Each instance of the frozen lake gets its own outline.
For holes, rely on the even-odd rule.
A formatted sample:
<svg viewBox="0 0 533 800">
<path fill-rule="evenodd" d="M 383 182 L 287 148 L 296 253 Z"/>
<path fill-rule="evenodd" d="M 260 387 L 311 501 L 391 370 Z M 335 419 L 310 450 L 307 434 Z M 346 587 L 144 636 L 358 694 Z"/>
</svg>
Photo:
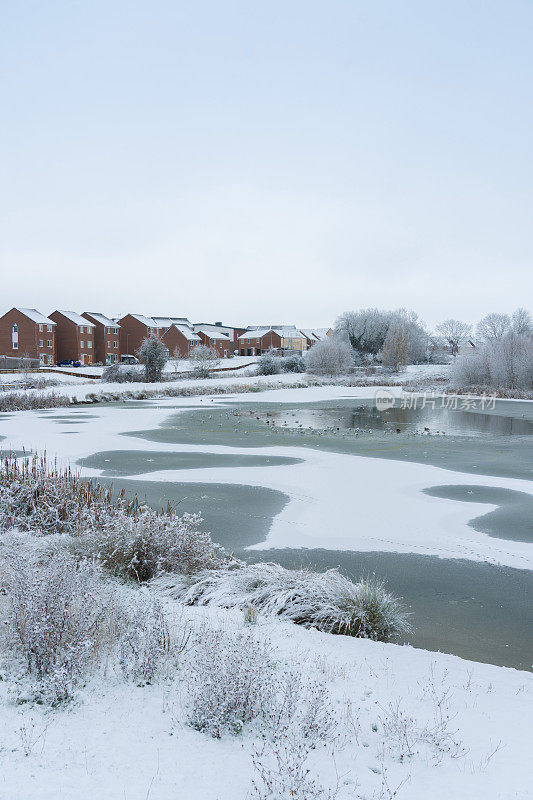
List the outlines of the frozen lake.
<svg viewBox="0 0 533 800">
<path fill-rule="evenodd" d="M 392 591 L 403 596 L 413 615 L 413 634 L 407 638 L 415 646 L 457 654 L 466 658 L 525 669 L 532 668 L 533 506 L 531 479 L 533 475 L 533 403 L 498 401 L 490 411 L 392 408 L 378 413 L 369 397 L 344 396 L 365 390 L 327 387 L 323 390 L 271 391 L 252 396 L 190 398 L 140 402 L 24 414 L 2 419 L 3 447 L 31 447 L 80 466 L 86 474 L 138 494 L 156 508 L 174 503 L 180 511 L 202 512 L 213 537 L 231 551 L 250 560 L 275 560 L 287 566 L 311 565 L 321 570 L 338 565 L 352 579 L 371 572 L 384 579 Z"/>
</svg>

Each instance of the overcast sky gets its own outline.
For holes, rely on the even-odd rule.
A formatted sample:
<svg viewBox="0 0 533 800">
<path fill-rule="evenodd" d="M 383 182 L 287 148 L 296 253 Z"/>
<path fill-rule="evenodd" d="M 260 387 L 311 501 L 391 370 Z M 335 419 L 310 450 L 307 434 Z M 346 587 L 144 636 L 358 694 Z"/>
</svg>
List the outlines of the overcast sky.
<svg viewBox="0 0 533 800">
<path fill-rule="evenodd" d="M 342 310 L 371 305 L 414 308 L 430 326 L 449 315 L 473 322 L 490 311 L 533 305 L 533 0 L 344 0 L 188 0 L 19 0 L 2 4 L 0 15 L 1 190 L 0 195 L 0 313 L 15 305 L 105 312 L 188 315 L 193 321 L 222 320 L 231 324 L 290 323 L 302 326 L 328 326 Z"/>
</svg>

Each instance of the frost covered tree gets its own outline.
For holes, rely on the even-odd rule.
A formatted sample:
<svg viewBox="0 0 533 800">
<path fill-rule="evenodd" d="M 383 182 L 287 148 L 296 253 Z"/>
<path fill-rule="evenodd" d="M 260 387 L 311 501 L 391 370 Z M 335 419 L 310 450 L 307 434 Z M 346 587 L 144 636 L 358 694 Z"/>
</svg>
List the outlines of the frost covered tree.
<svg viewBox="0 0 533 800">
<path fill-rule="evenodd" d="M 138 352 L 139 359 L 145 368 L 145 376 L 147 382 L 156 382 L 161 380 L 162 372 L 168 358 L 168 350 L 158 337 L 153 335 L 144 339 Z"/>
<path fill-rule="evenodd" d="M 381 353 L 390 328 L 397 322 L 401 322 L 409 341 L 409 352 L 408 363 L 419 363 L 425 360 L 429 345 L 429 337 L 415 312 L 402 309 L 391 311 L 373 308 L 345 312 L 338 318 L 335 324 L 336 335 L 342 340 L 348 342 L 357 353 L 379 359 Z"/>
<path fill-rule="evenodd" d="M 343 313 L 337 319 L 335 325 L 335 332 L 339 338 L 349 343 L 354 350 L 360 353 L 368 353 L 375 355 L 382 349 L 392 318 L 391 312 L 385 311 L 375 308 L 367 308 Z"/>
<path fill-rule="evenodd" d="M 403 368 L 409 363 L 410 349 L 409 335 L 404 324 L 399 319 L 391 324 L 383 346 L 382 357 L 383 366 L 391 369 L 397 371 Z"/>
<path fill-rule="evenodd" d="M 329 337 L 316 343 L 306 354 L 305 361 L 308 372 L 320 375 L 339 375 L 348 373 L 352 371 L 356 362 L 353 349 L 347 342 L 343 341 L 336 337 Z"/>
<path fill-rule="evenodd" d="M 476 332 L 479 339 L 486 342 L 502 338 L 508 332 L 511 327 L 511 320 L 509 315 L 501 313 L 490 313 L 483 318 L 477 325 Z"/>
<path fill-rule="evenodd" d="M 488 340 L 469 353 L 457 358 L 452 369 L 451 380 L 454 387 L 475 387 L 480 389 L 521 390 L 531 391 L 533 387 L 533 337 L 528 334 L 518 334 L 511 330 L 502 336 Z"/>
<path fill-rule="evenodd" d="M 515 333 L 519 335 L 533 335 L 533 322 L 530 311 L 522 307 L 515 310 L 515 311 L 512 315 L 512 328 Z"/>
<path fill-rule="evenodd" d="M 447 319 L 436 326 L 436 330 L 449 347 L 452 356 L 456 356 L 462 344 L 467 340 L 471 333 L 473 327 L 469 324 L 455 319 Z"/>
<path fill-rule="evenodd" d="M 206 345 L 199 345 L 190 352 L 190 359 L 195 377 L 200 377 L 204 378 L 209 377 L 210 370 L 216 367 L 220 361 L 215 349 Z"/>
</svg>

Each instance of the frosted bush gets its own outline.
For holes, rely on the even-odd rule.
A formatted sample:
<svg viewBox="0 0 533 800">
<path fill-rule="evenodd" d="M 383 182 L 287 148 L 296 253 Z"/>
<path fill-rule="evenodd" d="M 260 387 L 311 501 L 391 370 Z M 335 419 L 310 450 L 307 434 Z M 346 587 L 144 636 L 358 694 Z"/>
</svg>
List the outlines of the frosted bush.
<svg viewBox="0 0 533 800">
<path fill-rule="evenodd" d="M 258 374 L 263 375 L 272 375 L 280 373 L 282 368 L 282 359 L 279 357 L 267 352 L 259 357 L 257 363 Z"/>
<path fill-rule="evenodd" d="M 408 630 L 407 616 L 398 599 L 386 591 L 382 582 L 371 579 L 364 579 L 355 584 L 333 569 L 320 574 L 306 569 L 288 570 L 275 563 L 259 563 L 230 569 L 206 571 L 191 583 L 171 576 L 160 584 L 161 588 L 187 603 L 202 605 L 211 604 L 227 608 L 236 607 L 243 609 L 251 606 L 266 614 L 278 615 L 295 623 L 328 632 L 378 640 L 385 640 Z"/>
<path fill-rule="evenodd" d="M 470 387 L 479 387 L 490 390 L 522 390 L 529 391 L 533 389 L 533 337 L 529 334 L 519 334 L 512 331 L 488 340 L 468 353 L 458 356 L 452 367 L 451 382 L 455 388 Z"/>
<path fill-rule="evenodd" d="M 256 777 L 253 782 L 254 796 L 264 800 L 279 798 L 295 800 L 331 800 L 337 793 L 323 787 L 311 776 L 308 762 L 310 754 L 320 746 L 336 739 L 338 732 L 338 722 L 326 688 L 323 683 L 306 679 L 296 669 L 287 669 L 280 674 L 276 682 L 276 688 L 264 715 L 261 744 L 255 748 L 252 759 Z"/>
<path fill-rule="evenodd" d="M 306 371 L 306 367 L 305 362 L 303 358 L 300 354 L 293 354 L 285 357 L 281 360 L 281 367 L 283 372 L 290 373 L 303 373 Z"/>
<path fill-rule="evenodd" d="M 187 693 L 187 720 L 191 726 L 215 738 L 220 738 L 224 733 L 239 734 L 245 723 L 264 715 L 265 708 L 270 705 L 274 690 L 274 666 L 271 660 L 271 643 L 255 637 L 248 632 L 230 633 L 224 631 L 205 629 L 198 640 L 188 663 L 186 675 Z"/>
<path fill-rule="evenodd" d="M 143 684 L 152 682 L 161 663 L 170 651 L 170 635 L 167 621 L 160 604 L 156 601 L 146 596 L 137 596 L 136 601 L 128 613 L 128 617 L 120 643 L 120 651 L 119 662 L 123 675 L 129 680 L 134 680 Z"/>
<path fill-rule="evenodd" d="M 335 337 L 329 337 L 318 342 L 306 353 L 305 362 L 306 368 L 308 372 L 319 375 L 328 375 L 332 376 L 346 374 L 353 371 L 356 361 L 355 353 L 349 344 Z"/>
<path fill-rule="evenodd" d="M 193 348 L 189 356 L 192 367 L 192 376 L 199 378 L 206 378 L 210 376 L 210 371 L 216 367 L 220 362 L 219 356 L 214 348 L 202 344 Z"/>
<path fill-rule="evenodd" d="M 167 572 L 191 574 L 207 569 L 217 569 L 224 561 L 221 548 L 213 542 L 209 533 L 198 530 L 203 520 L 199 514 L 186 514 L 179 516 L 171 512 L 160 514 L 144 504 L 136 508 L 133 513 L 118 508 L 106 519 L 102 519 L 97 527 L 90 529 L 75 539 L 72 546 L 76 553 L 96 559 L 106 571 L 115 576 L 143 582 Z"/>
<path fill-rule="evenodd" d="M 121 367 L 118 363 L 105 368 L 102 375 L 102 381 L 113 383 L 124 383 L 141 382 L 145 381 L 145 376 L 141 370 L 130 367 Z"/>
<path fill-rule="evenodd" d="M 100 653 L 108 624 L 111 599 L 94 567 L 86 563 L 78 564 L 63 551 L 33 564 L 24 558 L 16 557 L 2 569 L 2 585 L 7 597 L 7 614 L 4 634 L 8 644 L 22 656 L 28 673 L 36 682 L 40 690 L 56 702 L 68 699 L 75 685 L 87 672 Z"/>
<path fill-rule="evenodd" d="M 56 408 L 69 406 L 71 402 L 68 396 L 53 392 L 47 393 L 43 392 L 39 393 L 34 393 L 9 391 L 0 393 L 0 412 L 11 412 L 23 410 L 31 410 L 51 408 Z"/>
</svg>

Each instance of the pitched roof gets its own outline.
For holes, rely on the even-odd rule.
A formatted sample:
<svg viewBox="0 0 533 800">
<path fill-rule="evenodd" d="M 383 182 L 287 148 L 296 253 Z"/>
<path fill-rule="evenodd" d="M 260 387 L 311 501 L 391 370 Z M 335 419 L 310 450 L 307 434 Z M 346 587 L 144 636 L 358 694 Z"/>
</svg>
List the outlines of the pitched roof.
<svg viewBox="0 0 533 800">
<path fill-rule="evenodd" d="M 175 325 L 182 325 L 192 327 L 191 324 L 187 318 L 179 317 L 171 317 L 155 316 L 151 318 L 156 323 L 156 327 L 169 327 L 174 324 Z"/>
<path fill-rule="evenodd" d="M 184 325 L 176 324 L 174 323 L 173 325 L 184 337 L 190 341 L 200 341 L 201 343 L 201 338 L 192 330 L 188 326 Z"/>
<path fill-rule="evenodd" d="M 287 327 L 272 327 L 268 328 L 266 327 L 253 329 L 248 331 L 240 336 L 239 335 L 239 340 L 245 340 L 255 338 L 261 338 L 267 334 L 272 332 L 278 335 L 282 338 L 297 338 L 302 336 L 301 332 L 292 326 Z"/>
<path fill-rule="evenodd" d="M 30 319 L 35 323 L 51 325 L 57 325 L 54 321 L 45 316 L 40 312 L 35 309 L 23 308 L 17 307 L 16 310 Z"/>
<path fill-rule="evenodd" d="M 198 327 L 197 332 L 203 333 L 207 336 L 212 339 L 219 340 L 230 341 L 228 335 L 221 332 L 205 329 L 202 327 Z"/>
<path fill-rule="evenodd" d="M 120 326 L 118 323 L 102 314 L 95 312 L 83 312 L 88 315 L 94 319 L 101 324 L 107 327 L 115 327 L 119 328 Z"/>
<path fill-rule="evenodd" d="M 85 318 L 75 312 L 62 310 L 58 310 L 58 312 L 78 326 L 84 326 L 95 327 L 95 324 L 89 321 Z"/>
<path fill-rule="evenodd" d="M 157 328 L 158 326 L 153 318 L 138 314 L 132 314 L 128 315 L 140 322 L 148 328 Z"/>
</svg>

